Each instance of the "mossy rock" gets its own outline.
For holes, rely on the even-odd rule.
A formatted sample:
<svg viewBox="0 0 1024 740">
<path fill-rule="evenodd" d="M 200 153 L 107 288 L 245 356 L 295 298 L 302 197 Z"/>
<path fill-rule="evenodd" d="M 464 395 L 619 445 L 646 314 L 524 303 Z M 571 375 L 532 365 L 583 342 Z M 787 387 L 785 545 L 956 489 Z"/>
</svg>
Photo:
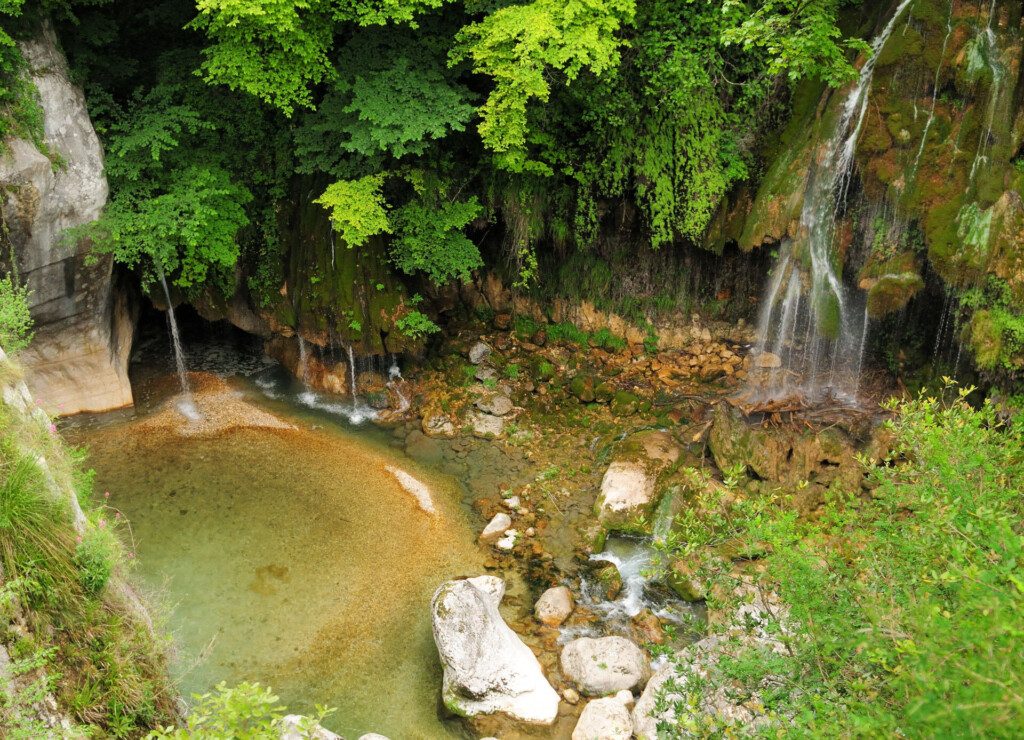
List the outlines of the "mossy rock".
<svg viewBox="0 0 1024 740">
<path fill-rule="evenodd" d="M 611 402 L 616 392 L 615 387 L 610 383 L 605 381 L 598 384 L 594 389 L 594 400 L 599 403 L 605 404 Z"/>
<path fill-rule="evenodd" d="M 896 274 L 888 274 L 876 279 L 868 291 L 867 298 L 867 309 L 870 319 L 879 319 L 886 315 L 900 310 L 905 307 L 912 297 L 924 287 L 924 280 L 915 271 Z"/>
<path fill-rule="evenodd" d="M 595 399 L 595 382 L 594 377 L 588 374 L 578 374 L 572 378 L 568 387 L 569 393 L 578 400 L 585 403 L 592 403 Z"/>
<path fill-rule="evenodd" d="M 983 309 L 975 312 L 971 318 L 969 339 L 976 363 L 980 368 L 991 369 L 998 367 L 1002 358 L 1003 348 L 1003 334 L 1001 328 L 991 312 Z"/>
<path fill-rule="evenodd" d="M 611 400 L 611 412 L 617 416 L 630 416 L 636 413 L 640 405 L 640 401 L 639 397 L 632 393 L 624 390 L 620 390 L 615 392 Z"/>
</svg>

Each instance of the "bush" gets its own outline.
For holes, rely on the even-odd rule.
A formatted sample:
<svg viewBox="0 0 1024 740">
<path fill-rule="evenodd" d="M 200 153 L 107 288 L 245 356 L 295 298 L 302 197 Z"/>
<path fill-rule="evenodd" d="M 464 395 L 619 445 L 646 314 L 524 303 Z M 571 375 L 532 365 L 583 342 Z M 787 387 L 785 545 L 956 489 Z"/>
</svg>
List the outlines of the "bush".
<svg viewBox="0 0 1024 740">
<path fill-rule="evenodd" d="M 927 397 L 890 407 L 896 416 L 890 424 L 896 443 L 892 464 L 867 469 L 872 492 L 831 490 L 824 513 L 813 521 L 798 519 L 792 508 L 753 498 L 701 519 L 683 515 L 676 552 L 692 557 L 701 549 L 730 541 L 733 552 L 762 553 L 761 585 L 778 593 L 790 607 L 796 635 L 786 639 L 789 654 L 768 656 L 737 654 L 724 661 L 710 682 L 760 698 L 768 715 L 784 719 L 786 735 L 812 737 L 863 736 L 946 737 L 1013 736 L 1024 721 L 1024 580 L 1019 573 L 1024 551 L 1024 429 L 1002 427 L 992 404 L 971 408 L 965 388 L 948 401 Z M 723 587 L 734 578 L 728 570 L 716 574 Z"/>
<path fill-rule="evenodd" d="M 32 319 L 30 314 L 28 301 L 29 293 L 26 287 L 18 285 L 12 274 L 0 277 L 0 345 L 7 353 L 15 353 L 27 346 L 32 338 Z"/>
<path fill-rule="evenodd" d="M 74 560 L 79 570 L 78 576 L 83 589 L 90 594 L 98 594 L 109 581 L 120 552 L 120 544 L 115 533 L 107 525 L 105 519 L 100 519 L 98 525 L 88 530 L 76 547 Z"/>
</svg>

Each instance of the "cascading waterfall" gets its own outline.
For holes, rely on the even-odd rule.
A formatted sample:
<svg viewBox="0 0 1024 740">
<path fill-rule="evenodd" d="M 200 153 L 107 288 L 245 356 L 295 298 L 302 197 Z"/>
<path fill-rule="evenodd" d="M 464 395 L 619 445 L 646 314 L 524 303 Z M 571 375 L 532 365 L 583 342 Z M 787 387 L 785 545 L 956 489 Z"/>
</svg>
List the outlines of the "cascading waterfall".
<svg viewBox="0 0 1024 740">
<path fill-rule="evenodd" d="M 388 377 L 387 386 L 397 395 L 399 402 L 399 407 L 395 410 L 399 413 L 403 413 L 408 410 L 411 404 L 408 398 L 403 393 L 398 382 L 404 380 L 395 354 L 391 354 L 391 363 L 388 370 Z"/>
<path fill-rule="evenodd" d="M 992 0 L 986 26 L 974 43 L 974 49 L 969 69 L 978 69 L 978 63 L 988 67 L 992 77 L 991 87 L 986 114 L 986 122 L 981 134 L 970 172 L 968 188 L 974 183 L 979 168 L 988 162 L 988 146 L 1002 89 L 1005 73 L 998 58 L 999 52 L 996 36 L 992 26 L 996 10 L 996 1 Z M 978 51 L 980 44 L 984 44 L 984 51 Z"/>
<path fill-rule="evenodd" d="M 800 219 L 800 236 L 782 243 L 779 261 L 774 269 L 761 310 L 755 354 L 754 392 L 771 400 L 795 394 L 817 399 L 827 395 L 854 401 L 858 389 L 864 329 L 861 311 L 850 305 L 863 299 L 850 294 L 842 283 L 837 264 L 837 222 L 846 198 L 856 149 L 868 103 L 876 61 L 900 17 L 913 0 L 902 0 L 888 23 L 871 44 L 871 53 L 860 71 L 856 86 L 849 92 L 820 164 L 810 175 Z"/>
<path fill-rule="evenodd" d="M 162 270 L 158 265 L 157 269 L 160 281 L 162 285 L 168 305 L 167 314 L 176 366 L 181 388 L 181 398 L 177 408 L 188 418 L 194 420 L 201 418 L 196 406 L 188 378 L 184 354 L 169 288 Z"/>
<path fill-rule="evenodd" d="M 917 173 L 920 160 L 926 144 L 928 135 L 934 120 L 942 67 L 952 29 L 953 4 L 951 0 L 948 7 L 946 31 L 942 44 L 932 88 L 932 94 L 929 112 L 912 168 L 909 180 L 913 182 Z"/>
<path fill-rule="evenodd" d="M 352 397 L 353 408 L 358 407 L 358 400 L 356 378 L 356 368 L 354 352 L 352 346 L 348 344 L 347 351 L 349 362 L 350 388 Z"/>
<path fill-rule="evenodd" d="M 299 363 L 300 379 L 304 387 L 306 392 L 310 391 L 308 380 L 308 352 L 305 341 L 301 335 L 298 335 L 299 357 Z"/>
</svg>

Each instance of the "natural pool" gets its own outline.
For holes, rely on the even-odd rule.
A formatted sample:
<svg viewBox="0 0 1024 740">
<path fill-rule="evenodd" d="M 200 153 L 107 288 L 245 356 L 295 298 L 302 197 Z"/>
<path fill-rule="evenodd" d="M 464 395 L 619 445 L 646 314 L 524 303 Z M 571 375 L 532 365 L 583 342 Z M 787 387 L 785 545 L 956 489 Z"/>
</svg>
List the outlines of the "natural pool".
<svg viewBox="0 0 1024 740">
<path fill-rule="evenodd" d="M 98 491 L 110 491 L 110 504 L 127 518 L 138 561 L 136 576 L 162 606 L 177 649 L 173 667 L 184 695 L 205 691 L 220 682 L 258 681 L 272 687 L 290 709 L 309 712 L 319 703 L 338 708 L 324 725 L 350 738 L 371 730 L 396 738 L 433 738 L 459 735 L 459 725 L 440 721 L 437 711 L 441 672 L 431 633 L 428 601 L 443 579 L 481 573 L 481 558 L 455 480 L 414 463 L 372 431 L 349 428 L 341 420 L 297 406 L 288 394 L 270 400 L 248 381 L 234 380 L 229 386 L 220 380 L 213 395 L 197 391 L 197 405 L 237 406 L 225 427 L 198 434 L 184 434 L 171 409 L 95 418 L 67 430 L 71 442 L 88 446 Z M 437 513 L 427 514 L 389 468 L 410 474 L 429 487 Z M 265 411 L 293 428 L 246 427 L 245 417 Z"/>
</svg>

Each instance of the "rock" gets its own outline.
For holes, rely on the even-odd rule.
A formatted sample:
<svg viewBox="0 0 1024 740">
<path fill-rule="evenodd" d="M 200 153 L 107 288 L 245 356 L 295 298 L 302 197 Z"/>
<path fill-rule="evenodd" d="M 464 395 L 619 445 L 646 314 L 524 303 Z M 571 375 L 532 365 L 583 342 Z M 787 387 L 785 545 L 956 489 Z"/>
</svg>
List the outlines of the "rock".
<svg viewBox="0 0 1024 740">
<path fill-rule="evenodd" d="M 668 584 L 681 599 L 692 602 L 705 600 L 707 595 L 703 584 L 697 578 L 696 569 L 683 560 L 676 560 L 671 563 L 668 575 Z"/>
<path fill-rule="evenodd" d="M 634 633 L 641 643 L 647 643 L 662 644 L 665 640 L 665 633 L 661 621 L 658 616 L 648 609 L 644 609 L 631 620 L 633 625 Z"/>
<path fill-rule="evenodd" d="M 647 514 L 653 505 L 655 490 L 655 478 L 649 474 L 645 466 L 639 462 L 619 461 L 610 464 L 602 480 L 597 506 L 599 520 L 609 528 L 627 526 L 630 519 Z"/>
<path fill-rule="evenodd" d="M 615 393 L 615 388 L 610 382 L 605 381 L 598 384 L 594 389 L 594 400 L 599 403 L 608 403 L 612 400 Z"/>
<path fill-rule="evenodd" d="M 624 706 L 631 707 L 635 704 L 635 698 L 631 691 L 625 690 L 621 690 L 614 695 L 615 699 L 621 702 Z"/>
<path fill-rule="evenodd" d="M 559 627 L 570 615 L 575 607 L 571 591 L 564 585 L 547 589 L 535 603 L 534 612 L 536 619 L 543 624 L 550 627 Z"/>
<path fill-rule="evenodd" d="M 624 690 L 642 689 L 650 676 L 649 662 L 641 649 L 628 639 L 617 636 L 598 638 L 579 638 L 567 644 L 561 654 L 562 673 L 574 683 L 581 693 L 592 696 L 600 696 Z"/>
<path fill-rule="evenodd" d="M 593 376 L 584 374 L 580 374 L 573 377 L 568 386 L 569 393 L 580 401 L 588 403 L 595 401 L 595 393 L 594 388 L 595 382 Z"/>
<path fill-rule="evenodd" d="M 513 550 L 518 539 L 519 535 L 518 531 L 514 529 L 508 529 L 504 534 L 504 536 L 495 543 L 495 547 L 500 550 L 508 552 Z"/>
<path fill-rule="evenodd" d="M 486 366 L 479 366 L 474 375 L 475 379 L 483 383 L 489 381 L 497 382 L 498 378 L 497 372 L 494 368 Z"/>
<path fill-rule="evenodd" d="M 635 414 L 638 408 L 639 402 L 639 398 L 631 392 L 620 390 L 613 395 L 611 402 L 611 412 L 617 416 L 629 416 Z"/>
<path fill-rule="evenodd" d="M 503 500 L 504 505 L 508 508 L 513 511 L 518 510 L 521 504 L 521 500 L 519 496 L 514 495 L 508 497 Z"/>
<path fill-rule="evenodd" d="M 620 572 L 614 564 L 609 563 L 598 569 L 595 574 L 599 583 L 600 583 L 605 596 L 609 601 L 615 600 L 622 591 L 623 585 Z"/>
<path fill-rule="evenodd" d="M 91 122 L 82 90 L 73 84 L 68 65 L 51 26 L 44 22 L 33 36 L 17 43 L 26 63 L 28 81 L 37 89 L 47 156 L 29 140 L 12 138 L 4 142 L 5 153 L 0 158 L 0 191 L 4 239 L 3 256 L 16 255 L 17 272 L 29 288 L 29 305 L 35 333 L 32 343 L 19 354 L 19 364 L 25 369 L 26 382 L 37 399 L 56 414 L 67 415 L 86 411 L 97 412 L 132 405 L 133 399 L 127 370 L 136 314 L 125 293 L 116 289 L 111 256 L 93 255 L 89 239 L 68 243 L 63 238 L 65 230 L 95 221 L 107 202 L 108 191 L 101 144 Z"/>
<path fill-rule="evenodd" d="M 503 511 L 496 514 L 486 526 L 479 537 L 480 541 L 487 543 L 492 543 L 499 539 L 511 527 L 512 523 L 511 517 Z"/>
<path fill-rule="evenodd" d="M 284 716 L 279 722 L 280 740 L 342 740 L 341 736 L 323 728 L 308 717 L 293 714 Z M 373 735 L 369 737 L 381 737 Z"/>
<path fill-rule="evenodd" d="M 486 343 L 482 341 L 478 341 L 472 345 L 468 352 L 468 358 L 471 363 L 475 365 L 479 365 L 488 359 L 492 352 L 491 347 Z"/>
<path fill-rule="evenodd" d="M 567 688 L 562 691 L 562 698 L 571 705 L 577 705 L 581 698 L 578 692 L 571 688 Z"/>
<path fill-rule="evenodd" d="M 513 402 L 506 396 L 499 394 L 494 394 L 480 398 L 475 401 L 475 406 L 483 412 L 496 416 L 506 416 L 513 408 Z"/>
<path fill-rule="evenodd" d="M 508 330 L 511 326 L 512 322 L 512 318 L 511 313 L 503 312 L 495 314 L 492 322 L 495 329 L 502 331 Z"/>
<path fill-rule="evenodd" d="M 457 432 L 456 426 L 452 420 L 447 414 L 431 411 L 425 411 L 422 421 L 421 428 L 423 433 L 429 437 L 434 437 L 451 438 L 456 436 Z"/>
<path fill-rule="evenodd" d="M 443 668 L 442 701 L 451 711 L 462 716 L 471 716 L 501 712 L 521 721 L 549 725 L 557 718 L 559 697 L 546 679 L 535 655 L 505 623 L 497 608 L 505 591 L 504 581 L 490 575 L 464 580 L 448 581 L 439 587 L 432 598 L 432 630 Z"/>
<path fill-rule="evenodd" d="M 616 696 L 591 700 L 583 709 L 572 735 L 572 740 L 629 740 L 633 733 L 632 721 L 627 708 Z"/>
<path fill-rule="evenodd" d="M 475 437 L 486 439 L 495 439 L 501 437 L 504 433 L 504 422 L 502 418 L 485 413 L 478 412 L 470 415 L 470 423 L 472 427 L 472 432 Z"/>
<path fill-rule="evenodd" d="M 782 367 L 782 361 L 780 357 L 773 353 L 765 351 L 761 353 L 754 358 L 754 363 L 755 367 L 763 369 L 776 369 Z"/>
<path fill-rule="evenodd" d="M 390 740 L 385 736 L 381 735 L 377 733 L 368 733 L 360 736 L 357 740 Z"/>
</svg>

